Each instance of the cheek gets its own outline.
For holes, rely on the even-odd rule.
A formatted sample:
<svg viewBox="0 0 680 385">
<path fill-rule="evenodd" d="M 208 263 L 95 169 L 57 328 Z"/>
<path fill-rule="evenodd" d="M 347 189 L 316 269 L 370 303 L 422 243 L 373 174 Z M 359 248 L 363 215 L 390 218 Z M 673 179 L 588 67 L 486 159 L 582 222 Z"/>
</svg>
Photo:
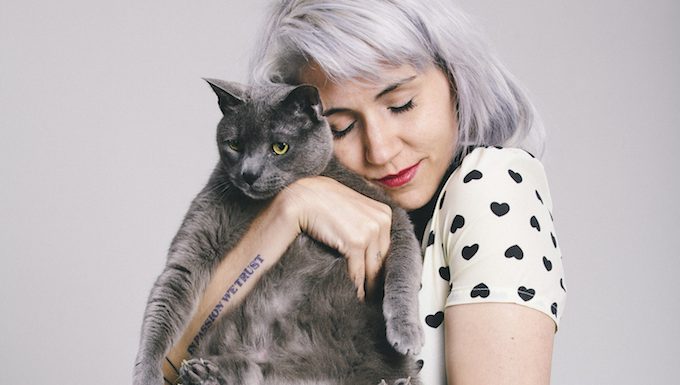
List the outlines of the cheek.
<svg viewBox="0 0 680 385">
<path fill-rule="evenodd" d="M 239 162 L 238 161 L 238 156 L 236 156 L 233 152 L 228 149 L 226 149 L 220 148 L 219 151 L 221 160 L 224 165 L 230 168 L 234 167 L 235 163 Z"/>
<path fill-rule="evenodd" d="M 458 129 L 458 125 L 454 114 L 450 106 L 444 103 L 435 104 L 429 111 L 424 111 L 420 118 L 417 130 L 419 140 L 436 152 L 437 157 L 447 157 L 448 153 L 453 153 L 457 141 Z"/>
</svg>

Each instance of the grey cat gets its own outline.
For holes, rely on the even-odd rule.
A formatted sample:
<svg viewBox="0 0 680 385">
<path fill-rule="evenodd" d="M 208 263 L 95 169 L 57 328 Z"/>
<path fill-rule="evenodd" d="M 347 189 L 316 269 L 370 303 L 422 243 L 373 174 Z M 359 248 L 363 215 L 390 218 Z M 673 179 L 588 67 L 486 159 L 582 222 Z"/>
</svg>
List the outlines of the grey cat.
<svg viewBox="0 0 680 385">
<path fill-rule="evenodd" d="M 317 89 L 307 85 L 296 86 L 276 85 L 264 87 L 248 87 L 224 81 L 206 79 L 217 95 L 224 116 L 218 124 L 217 137 L 220 159 L 207 184 L 193 201 L 171 245 L 166 266 L 152 288 L 145 311 L 134 375 L 134 385 L 160 385 L 164 381 L 161 368 L 164 357 L 187 323 L 216 266 L 242 236 L 251 222 L 275 194 L 299 178 L 316 175 L 328 176 L 372 198 L 388 203 L 392 208 L 391 247 L 383 268 L 381 291 L 362 302 L 357 299 L 356 288 L 349 277 L 346 260 L 339 253 L 303 234 L 296 239 L 277 263 L 266 272 L 238 308 L 209 325 L 219 311 L 220 304 L 190 348 L 193 358 L 180 367 L 180 381 L 183 385 L 214 384 L 358 384 L 375 385 L 381 382 L 418 384 L 416 362 L 411 354 L 419 351 L 424 339 L 418 316 L 417 294 L 420 284 L 421 258 L 420 249 L 407 214 L 390 202 L 384 192 L 342 167 L 332 156 L 332 133 L 321 113 L 322 108 Z M 260 265 L 263 256 L 256 256 L 223 298 L 227 300 Z"/>
</svg>

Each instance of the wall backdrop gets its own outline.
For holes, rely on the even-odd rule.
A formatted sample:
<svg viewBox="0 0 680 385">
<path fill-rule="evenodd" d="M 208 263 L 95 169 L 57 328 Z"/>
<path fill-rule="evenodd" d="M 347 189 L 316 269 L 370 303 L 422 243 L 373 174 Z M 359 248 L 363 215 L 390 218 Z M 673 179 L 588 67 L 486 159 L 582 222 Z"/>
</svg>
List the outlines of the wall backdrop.
<svg viewBox="0 0 680 385">
<path fill-rule="evenodd" d="M 191 199 L 205 182 L 217 157 L 212 135 L 220 115 L 214 96 L 201 77 L 244 80 L 247 61 L 267 1 L 164 1 L 0 0 L 0 313 L 0 365 L 3 383 L 33 385 L 64 382 L 79 384 L 129 384 L 146 296 L 164 262 L 167 248 Z M 679 189 L 680 55 L 680 6 L 673 0 L 467 1 L 457 2 L 477 20 L 506 64 L 528 88 L 549 130 L 548 150 L 544 160 L 553 197 L 555 222 L 564 258 L 569 296 L 554 352 L 553 384 L 675 384 L 680 353 L 680 328 L 675 327 L 680 310 Z"/>
</svg>

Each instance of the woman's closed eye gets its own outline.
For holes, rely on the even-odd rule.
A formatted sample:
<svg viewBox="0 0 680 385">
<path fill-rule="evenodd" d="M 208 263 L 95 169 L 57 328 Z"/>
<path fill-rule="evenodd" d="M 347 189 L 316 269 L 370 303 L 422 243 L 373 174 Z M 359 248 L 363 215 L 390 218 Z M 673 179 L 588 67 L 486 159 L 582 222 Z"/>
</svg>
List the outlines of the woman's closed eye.
<svg viewBox="0 0 680 385">
<path fill-rule="evenodd" d="M 348 125 L 343 129 L 337 129 L 335 124 L 331 124 L 332 133 L 335 139 L 342 138 L 353 130 L 358 120 L 354 120 Z M 386 107 L 388 110 L 395 114 L 398 114 L 406 112 L 412 109 L 416 106 L 413 99 L 411 99 L 402 105 Z"/>
<path fill-rule="evenodd" d="M 332 131 L 334 138 L 341 138 L 350 132 L 354 127 L 356 123 L 356 120 L 352 122 L 342 130 L 337 130 L 333 125 L 332 127 Z"/>
<path fill-rule="evenodd" d="M 412 98 L 411 100 L 400 106 L 392 107 L 388 107 L 389 110 L 394 113 L 401 113 L 405 112 L 414 108 L 416 106 L 415 105 Z"/>
</svg>

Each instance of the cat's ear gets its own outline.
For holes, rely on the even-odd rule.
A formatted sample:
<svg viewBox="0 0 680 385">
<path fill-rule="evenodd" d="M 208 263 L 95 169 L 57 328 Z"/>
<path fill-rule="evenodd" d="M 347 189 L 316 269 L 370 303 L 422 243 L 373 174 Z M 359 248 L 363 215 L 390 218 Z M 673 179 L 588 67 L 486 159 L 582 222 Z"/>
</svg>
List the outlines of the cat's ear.
<svg viewBox="0 0 680 385">
<path fill-rule="evenodd" d="M 227 114 L 233 111 L 235 107 L 237 107 L 245 103 L 246 95 L 245 86 L 234 82 L 223 81 L 225 80 L 203 78 L 211 87 L 218 97 L 218 104 L 223 114 Z"/>
<path fill-rule="evenodd" d="M 322 113 L 323 109 L 317 88 L 311 85 L 304 84 L 295 87 L 284 97 L 282 104 L 284 107 L 293 109 L 309 116 L 313 121 L 318 122 L 324 119 Z"/>
</svg>

